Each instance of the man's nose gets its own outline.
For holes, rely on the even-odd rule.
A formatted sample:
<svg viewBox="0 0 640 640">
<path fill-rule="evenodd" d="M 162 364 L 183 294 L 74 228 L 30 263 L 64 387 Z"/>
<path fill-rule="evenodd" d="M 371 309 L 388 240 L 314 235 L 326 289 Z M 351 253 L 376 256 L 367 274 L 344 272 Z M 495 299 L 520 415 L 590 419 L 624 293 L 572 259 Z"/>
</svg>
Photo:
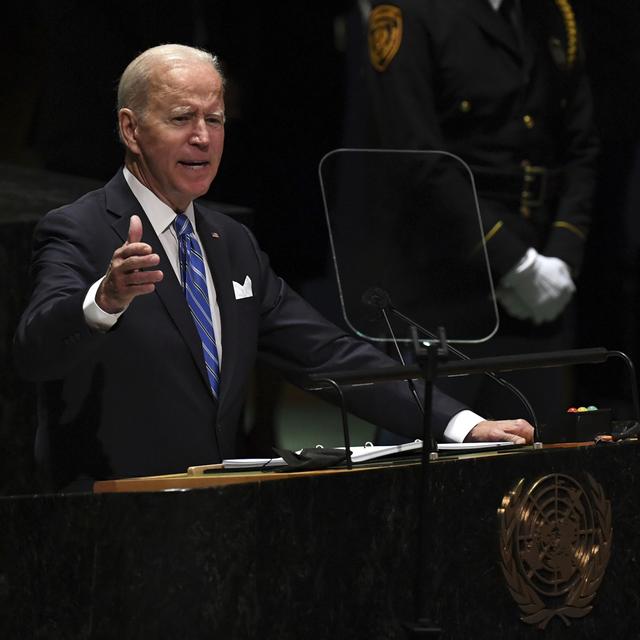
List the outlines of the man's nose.
<svg viewBox="0 0 640 640">
<path fill-rule="evenodd" d="M 190 143 L 199 146 L 208 146 L 210 138 L 208 129 L 204 118 L 200 118 L 195 121 L 192 130 L 190 139 Z"/>
</svg>

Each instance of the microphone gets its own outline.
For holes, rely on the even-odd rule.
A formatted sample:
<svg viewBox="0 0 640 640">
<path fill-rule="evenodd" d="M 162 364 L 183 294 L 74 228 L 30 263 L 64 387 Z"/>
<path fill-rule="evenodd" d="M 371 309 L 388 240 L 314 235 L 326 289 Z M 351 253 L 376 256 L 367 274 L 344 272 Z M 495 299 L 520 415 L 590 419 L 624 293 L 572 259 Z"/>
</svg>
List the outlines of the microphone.
<svg viewBox="0 0 640 640">
<path fill-rule="evenodd" d="M 400 312 L 392 305 L 389 293 L 380 287 L 370 287 L 362 294 L 361 301 L 366 305 L 379 310 L 383 314 L 401 362 L 404 366 L 405 363 L 386 312 L 389 311 L 430 338 L 438 340 L 443 339 L 431 332 Z M 484 372 L 485 375 L 513 393 L 525 408 L 531 419 L 537 439 L 538 427 L 537 418 L 531 405 L 523 393 L 513 384 L 491 372 Z M 470 360 L 469 356 L 449 344 L 443 345 L 462 360 Z M 422 411 L 422 406 L 411 381 L 410 382 L 413 393 Z"/>
<path fill-rule="evenodd" d="M 393 311 L 390 300 L 389 294 L 383 289 L 379 287 L 371 287 L 365 291 L 361 298 L 362 302 L 366 305 L 379 310 L 384 318 L 400 361 L 403 366 L 407 366 L 391 324 L 388 317 L 387 310 Z M 424 415 L 424 407 L 415 387 L 414 381 L 408 378 L 407 383 L 417 405 L 422 414 Z"/>
<path fill-rule="evenodd" d="M 370 287 L 362 294 L 361 301 L 366 305 L 381 311 L 391 308 L 391 302 L 389 294 L 383 289 L 379 287 Z"/>
</svg>

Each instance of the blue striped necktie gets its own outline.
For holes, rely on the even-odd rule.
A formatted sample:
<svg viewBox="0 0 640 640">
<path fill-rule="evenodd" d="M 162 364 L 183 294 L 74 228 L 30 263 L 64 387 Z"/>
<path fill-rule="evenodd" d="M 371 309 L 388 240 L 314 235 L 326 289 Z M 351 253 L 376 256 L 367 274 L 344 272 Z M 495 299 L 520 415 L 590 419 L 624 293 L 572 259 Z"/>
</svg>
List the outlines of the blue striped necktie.
<svg viewBox="0 0 640 640">
<path fill-rule="evenodd" d="M 178 213 L 174 223 L 178 240 L 180 269 L 182 282 L 187 302 L 202 342 L 204 358 L 212 392 L 215 398 L 218 398 L 219 380 L 219 362 L 212 321 L 212 317 L 206 279 L 206 274 L 202 251 L 189 220 L 184 214 Z"/>
</svg>

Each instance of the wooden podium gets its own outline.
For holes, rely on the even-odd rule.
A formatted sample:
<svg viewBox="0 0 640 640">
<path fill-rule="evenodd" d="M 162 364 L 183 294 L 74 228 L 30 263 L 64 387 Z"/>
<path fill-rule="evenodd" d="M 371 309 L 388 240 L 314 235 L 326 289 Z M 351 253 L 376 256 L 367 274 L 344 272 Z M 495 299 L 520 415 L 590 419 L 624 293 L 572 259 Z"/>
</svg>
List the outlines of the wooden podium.
<svg viewBox="0 0 640 640">
<path fill-rule="evenodd" d="M 188 474 L 97 483 L 95 494 L 34 496 L 0 499 L 0 633 L 3 638 L 157 638 L 390 639 L 407 637 L 403 624 L 413 619 L 417 566 L 420 467 L 416 461 L 403 461 L 347 470 L 297 473 Z M 637 554 L 640 527 L 637 444 L 599 446 L 572 445 L 444 458 L 429 464 L 427 476 L 425 573 L 428 577 L 425 607 L 445 638 L 639 638 L 637 604 L 640 582 Z"/>
</svg>

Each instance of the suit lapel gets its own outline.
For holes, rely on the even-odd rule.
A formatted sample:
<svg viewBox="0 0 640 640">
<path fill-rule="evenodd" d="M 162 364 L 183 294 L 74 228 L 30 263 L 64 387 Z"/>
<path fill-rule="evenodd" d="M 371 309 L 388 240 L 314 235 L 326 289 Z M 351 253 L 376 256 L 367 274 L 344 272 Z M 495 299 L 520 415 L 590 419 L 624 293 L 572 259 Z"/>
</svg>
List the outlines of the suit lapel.
<svg viewBox="0 0 640 640">
<path fill-rule="evenodd" d="M 522 51 L 515 29 L 508 24 L 507 20 L 492 8 L 487 0 L 471 0 L 473 1 L 462 2 L 460 6 L 467 10 L 472 18 L 487 36 L 500 44 L 511 53 L 520 60 L 522 59 Z"/>
<path fill-rule="evenodd" d="M 222 361 L 219 398 L 220 402 L 219 412 L 223 411 L 226 397 L 225 390 L 232 387 L 232 380 L 235 370 L 235 359 L 233 355 L 237 350 L 237 307 L 232 282 L 232 277 L 230 259 L 224 233 L 211 221 L 209 216 L 203 215 L 197 203 L 194 204 L 196 228 L 208 261 L 214 283 L 221 319 L 222 353 Z"/>
<path fill-rule="evenodd" d="M 166 309 L 171 319 L 184 340 L 207 387 L 211 388 L 207 374 L 202 349 L 201 341 L 194 323 L 181 286 L 176 277 L 170 262 L 159 239 L 146 215 L 125 181 L 121 171 L 115 178 L 106 185 L 105 189 L 107 197 L 107 208 L 113 217 L 112 227 L 123 243 L 127 238 L 130 218 L 133 214 L 140 216 L 143 226 L 143 234 L 142 241 L 150 245 L 159 256 L 160 262 L 158 267 L 164 274 L 163 280 L 157 284 L 155 293 L 159 298 Z"/>
</svg>

